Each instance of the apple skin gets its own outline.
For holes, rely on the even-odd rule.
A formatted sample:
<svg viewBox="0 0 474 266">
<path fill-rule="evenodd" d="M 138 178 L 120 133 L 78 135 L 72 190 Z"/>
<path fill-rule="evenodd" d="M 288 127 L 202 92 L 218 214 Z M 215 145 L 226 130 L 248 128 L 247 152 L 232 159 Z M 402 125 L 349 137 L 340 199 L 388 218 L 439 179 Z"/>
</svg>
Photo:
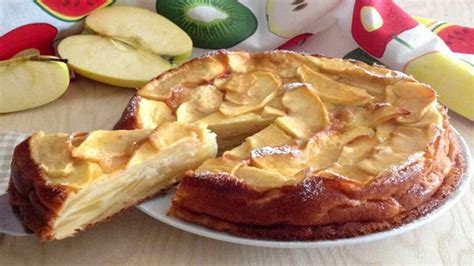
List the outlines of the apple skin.
<svg viewBox="0 0 474 266">
<path fill-rule="evenodd" d="M 6 60 L 14 56 L 24 50 L 32 48 L 39 50 L 40 54 L 45 55 L 54 55 L 55 53 L 52 44 L 58 32 L 58 30 L 52 25 L 44 23 L 35 23 L 22 26 L 12 30 L 0 37 L 0 60 Z"/>
<path fill-rule="evenodd" d="M 146 83 L 146 82 L 138 80 L 131 80 L 115 78 L 101 75 L 87 70 L 82 68 L 77 67 L 73 67 L 75 73 L 76 73 L 82 76 L 90 79 L 96 81 L 115 86 L 119 87 L 130 88 L 139 88 L 143 87 Z"/>
<path fill-rule="evenodd" d="M 192 40 L 185 32 L 166 18 L 146 9 L 129 6 L 113 6 L 97 10 L 88 15 L 85 21 L 85 28 L 83 34 L 68 37 L 62 40 L 57 47 L 57 51 L 60 57 L 67 59 L 69 64 L 75 72 L 90 79 L 116 86 L 130 88 L 140 88 L 160 74 L 187 60 L 192 53 Z"/>
</svg>

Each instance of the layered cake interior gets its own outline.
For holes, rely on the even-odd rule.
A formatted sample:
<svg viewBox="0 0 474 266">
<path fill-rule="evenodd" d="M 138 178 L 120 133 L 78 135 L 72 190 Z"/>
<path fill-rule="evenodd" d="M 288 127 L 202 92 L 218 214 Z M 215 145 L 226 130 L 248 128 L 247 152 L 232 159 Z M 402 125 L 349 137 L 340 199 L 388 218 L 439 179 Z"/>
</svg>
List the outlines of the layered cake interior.
<svg viewBox="0 0 474 266">
<path fill-rule="evenodd" d="M 215 157 L 217 150 L 215 136 L 202 125 L 189 126 L 178 122 L 162 123 L 155 129 L 120 130 L 114 131 L 96 131 L 71 135 L 36 133 L 15 148 L 12 166 L 12 176 L 9 191 L 13 205 L 18 208 L 26 226 L 35 232 L 41 240 L 61 239 L 72 235 L 88 226 L 103 221 L 117 213 L 155 195 L 176 183 L 186 170 L 196 168 L 207 159 Z"/>
</svg>

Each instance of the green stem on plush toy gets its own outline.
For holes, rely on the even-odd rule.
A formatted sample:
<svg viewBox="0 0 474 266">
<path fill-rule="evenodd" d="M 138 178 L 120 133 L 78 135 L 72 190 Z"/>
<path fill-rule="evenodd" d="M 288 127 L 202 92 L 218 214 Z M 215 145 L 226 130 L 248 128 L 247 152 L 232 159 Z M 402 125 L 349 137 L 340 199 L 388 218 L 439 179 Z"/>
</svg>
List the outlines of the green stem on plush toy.
<svg viewBox="0 0 474 266">
<path fill-rule="evenodd" d="M 410 44 L 400 38 L 396 36 L 392 36 L 394 40 L 398 42 L 409 49 L 412 50 L 414 49 Z"/>
</svg>

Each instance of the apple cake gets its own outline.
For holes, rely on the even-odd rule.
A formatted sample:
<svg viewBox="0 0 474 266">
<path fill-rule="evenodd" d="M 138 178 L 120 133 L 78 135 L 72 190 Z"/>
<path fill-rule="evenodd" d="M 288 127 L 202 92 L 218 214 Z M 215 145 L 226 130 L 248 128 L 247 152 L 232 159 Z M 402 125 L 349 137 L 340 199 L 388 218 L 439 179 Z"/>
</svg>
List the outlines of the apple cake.
<svg viewBox="0 0 474 266">
<path fill-rule="evenodd" d="M 190 170 L 181 181 L 173 199 L 169 215 L 214 229 L 248 237 L 287 240 L 336 239 L 386 230 L 414 220 L 437 206 L 454 190 L 460 178 L 464 163 L 444 108 L 438 104 L 434 90 L 404 74 L 378 66 L 370 66 L 365 63 L 282 51 L 253 53 L 221 51 L 193 60 L 156 78 L 140 89 L 130 101 L 115 129 L 148 129 L 170 121 L 192 124 L 205 124 L 216 134 L 220 157 L 208 159 L 194 171 Z"/>
<path fill-rule="evenodd" d="M 164 190 L 174 184 L 187 170 L 196 168 L 206 160 L 216 156 L 217 148 L 215 137 L 203 124 L 188 125 L 180 122 L 161 123 L 156 129 L 145 129 L 106 131 L 101 130 L 88 133 L 64 134 L 46 134 L 42 132 L 35 133 L 16 147 L 13 154 L 11 179 L 8 191 L 12 205 L 18 210 L 25 226 L 35 232 L 40 240 L 62 239 L 71 236 L 89 226 L 102 221 Z"/>
</svg>

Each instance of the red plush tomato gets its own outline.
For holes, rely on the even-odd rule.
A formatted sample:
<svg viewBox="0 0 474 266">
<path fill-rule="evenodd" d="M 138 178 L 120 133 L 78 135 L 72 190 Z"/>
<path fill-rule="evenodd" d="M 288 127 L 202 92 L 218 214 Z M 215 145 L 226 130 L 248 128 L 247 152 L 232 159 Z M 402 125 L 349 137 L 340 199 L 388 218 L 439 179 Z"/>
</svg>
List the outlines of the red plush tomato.
<svg viewBox="0 0 474 266">
<path fill-rule="evenodd" d="M 34 0 L 35 3 L 49 14 L 61 20 L 68 21 L 76 21 L 80 20 L 94 10 L 100 8 L 107 6 L 115 2 L 115 0 Z"/>
<path fill-rule="evenodd" d="M 356 0 L 355 2 L 352 25 L 352 34 L 354 39 L 362 49 L 366 51 L 373 56 L 378 57 L 382 57 L 385 51 L 387 44 L 398 35 L 403 32 L 417 26 L 419 23 L 406 13 L 394 3 L 392 1 L 384 0 Z"/>
<path fill-rule="evenodd" d="M 5 60 L 24 50 L 32 48 L 39 50 L 40 54 L 50 55 L 54 55 L 54 50 L 52 44 L 55 37 L 58 31 L 55 27 L 45 23 L 36 23 L 34 24 L 30 24 L 19 27 L 11 31 L 0 37 L 0 60 Z"/>
</svg>

